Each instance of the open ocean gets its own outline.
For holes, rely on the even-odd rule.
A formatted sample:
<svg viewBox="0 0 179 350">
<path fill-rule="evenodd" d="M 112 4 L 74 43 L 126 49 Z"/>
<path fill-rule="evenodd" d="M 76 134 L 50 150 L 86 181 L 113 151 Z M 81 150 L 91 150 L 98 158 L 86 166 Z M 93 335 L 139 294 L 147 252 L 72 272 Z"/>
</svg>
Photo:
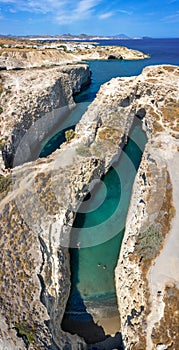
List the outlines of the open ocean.
<svg viewBox="0 0 179 350">
<path fill-rule="evenodd" d="M 101 45 L 105 45 L 124 46 L 133 49 L 141 51 L 152 56 L 148 59 L 140 60 L 121 60 L 123 61 L 115 60 L 110 61 L 101 60 L 87 61 L 90 67 L 92 72 L 92 83 L 88 89 L 80 94 L 77 98 L 77 102 L 84 102 L 86 101 L 91 102 L 94 98 L 101 85 L 113 78 L 117 77 L 128 76 L 133 76 L 138 75 L 142 72 L 143 68 L 150 65 L 169 64 L 175 65 L 179 65 L 179 38 L 175 39 L 149 39 L 141 40 L 143 39 L 123 40 L 102 40 L 97 42 Z"/>
<path fill-rule="evenodd" d="M 169 39 L 138 39 L 116 40 L 111 40 L 107 41 L 103 40 L 99 41 L 100 46 L 101 45 L 105 45 L 124 46 L 128 48 L 139 50 L 151 55 L 151 64 L 164 64 L 162 63 L 170 64 L 179 65 L 179 38 L 171 38 Z"/>
</svg>

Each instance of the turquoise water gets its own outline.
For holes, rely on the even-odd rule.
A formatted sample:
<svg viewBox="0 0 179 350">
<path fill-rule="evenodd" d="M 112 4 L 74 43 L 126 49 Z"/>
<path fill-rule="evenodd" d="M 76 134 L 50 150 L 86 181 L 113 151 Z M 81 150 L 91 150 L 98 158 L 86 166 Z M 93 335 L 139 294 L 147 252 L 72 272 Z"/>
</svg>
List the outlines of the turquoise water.
<svg viewBox="0 0 179 350">
<path fill-rule="evenodd" d="M 39 156 L 40 157 L 46 157 L 52 153 L 58 148 L 59 148 L 62 143 L 66 141 L 65 136 L 65 131 L 71 129 L 75 130 L 75 126 L 82 116 L 86 110 L 88 105 L 89 105 L 89 102 L 85 101 L 82 103 L 77 103 L 75 109 L 70 112 L 67 117 L 61 124 L 58 131 L 55 134 L 55 135 L 48 140 L 46 140 L 46 142 Z"/>
<path fill-rule="evenodd" d="M 81 249 L 74 248 L 70 250 L 71 262 L 72 284 L 71 292 L 66 311 L 72 318 L 77 317 L 74 312 L 78 312 L 78 317 L 83 318 L 85 306 L 90 304 L 94 307 L 104 303 L 106 305 L 112 302 L 113 306 L 116 304 L 114 278 L 114 271 L 117 261 L 124 232 L 125 222 L 133 184 L 136 173 L 140 163 L 142 154 L 146 143 L 146 137 L 140 125 L 136 125 L 130 135 L 127 146 L 125 146 L 119 161 L 115 164 L 103 178 L 101 183 L 91 193 L 91 197 L 87 196 L 87 200 L 84 201 L 85 211 L 82 204 L 80 211 L 83 213 L 78 213 L 73 226 L 80 229 L 72 230 L 73 247 L 75 243 L 80 242 Z"/>
<path fill-rule="evenodd" d="M 114 270 L 117 261 L 124 232 L 126 217 L 135 175 L 141 159 L 142 154 L 146 141 L 146 137 L 138 124 L 133 130 L 127 145 L 124 149 L 120 159 L 88 196 L 80 208 L 80 212 L 77 215 L 71 235 L 73 247 L 80 241 L 81 249 L 70 249 L 71 265 L 71 291 L 66 310 L 65 318 L 72 319 L 88 320 L 92 318 L 86 311 L 86 306 L 91 305 L 94 307 L 100 305 L 115 307 L 117 311 L 114 281 Z M 46 145 L 42 151 L 40 156 L 46 156 L 58 148 L 65 141 L 64 131 L 70 128 L 74 128 L 76 123 L 78 122 L 89 104 L 95 97 L 100 85 L 114 77 L 138 75 L 146 65 L 165 63 L 178 64 L 178 55 L 176 50 L 172 57 L 171 52 L 163 42 L 162 51 L 153 40 L 151 45 L 145 42 L 146 47 L 145 51 L 153 54 L 150 59 L 135 61 L 93 61 L 89 62 L 90 68 L 93 72 L 91 85 L 78 96 L 75 99 L 77 103 L 77 108 L 71 112 L 67 120 L 63 122 L 59 131 Z M 143 41 L 133 43 L 140 46 L 134 48 L 139 49 Z"/>
<path fill-rule="evenodd" d="M 75 99 L 77 103 L 77 108 L 69 114 L 68 118 L 62 124 L 54 137 L 50 139 L 44 147 L 39 157 L 44 157 L 50 154 L 58 148 L 65 140 L 64 131 L 70 128 L 74 128 L 76 124 L 81 118 L 89 103 L 92 102 L 95 97 L 97 92 L 102 84 L 115 77 L 130 76 L 137 75 L 141 73 L 144 67 L 149 65 L 164 64 L 164 63 L 169 64 L 179 65 L 179 39 L 175 38 L 176 39 L 158 39 L 136 40 L 126 40 L 104 41 L 98 41 L 102 45 L 121 45 L 142 51 L 151 55 L 150 59 L 127 61 L 119 61 L 115 60 L 105 61 L 89 61 L 88 63 L 92 72 L 92 81 L 91 85 L 78 96 Z"/>
</svg>

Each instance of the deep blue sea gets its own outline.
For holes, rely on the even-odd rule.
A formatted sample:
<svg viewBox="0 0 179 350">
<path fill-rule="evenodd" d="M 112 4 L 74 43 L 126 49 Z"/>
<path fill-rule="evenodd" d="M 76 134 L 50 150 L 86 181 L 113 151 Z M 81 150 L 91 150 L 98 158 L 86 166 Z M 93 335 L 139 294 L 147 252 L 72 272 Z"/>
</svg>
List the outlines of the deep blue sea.
<svg viewBox="0 0 179 350">
<path fill-rule="evenodd" d="M 117 309 L 115 296 L 114 273 L 125 225 L 125 219 L 127 212 L 130 199 L 130 195 L 137 168 L 139 165 L 141 157 L 141 151 L 144 147 L 146 140 L 145 136 L 138 126 L 133 130 L 132 137 L 124 151 L 120 161 L 116 165 L 116 169 L 112 168 L 103 179 L 104 184 L 108 189 L 105 201 L 94 210 L 91 209 L 91 205 L 100 202 L 103 195 L 103 186 L 99 186 L 91 195 L 92 199 L 89 205 L 89 213 L 77 215 L 74 225 L 79 228 L 77 240 L 83 242 L 84 232 L 83 228 L 98 227 L 93 232 L 93 242 L 97 236 L 103 235 L 105 223 L 111 215 L 114 220 L 112 225 L 107 227 L 109 234 L 112 227 L 116 234 L 101 244 L 97 242 L 96 246 L 78 249 L 71 249 L 71 278 L 72 286 L 69 300 L 66 311 L 66 318 L 74 320 L 76 316 L 80 320 L 90 316 L 85 312 L 86 306 L 89 302 L 96 304 L 109 303 Z M 77 107 L 70 115 L 61 128 L 65 130 L 75 125 L 81 117 L 89 104 L 93 101 L 101 85 L 106 82 L 115 77 L 132 76 L 140 74 L 143 68 L 149 65 L 168 64 L 179 65 L 179 39 L 148 39 L 144 40 L 129 40 L 99 41 L 100 45 L 117 45 L 139 50 L 149 54 L 152 58 L 141 60 L 128 61 L 122 60 L 115 60 L 101 61 L 97 60 L 88 62 L 92 73 L 92 81 L 91 85 L 76 97 Z M 46 144 L 40 156 L 46 156 L 58 148 L 65 139 L 64 135 L 64 131 L 60 131 Z M 120 204 L 119 221 L 112 215 L 116 210 L 119 202 Z M 133 164 L 133 170 L 129 171 L 126 161 L 126 159 L 130 160 L 130 165 Z M 104 223 L 100 230 L 97 225 Z M 125 179 L 121 185 L 121 178 Z M 125 194 L 124 198 L 121 194 Z"/>
<path fill-rule="evenodd" d="M 92 82 L 90 86 L 79 95 L 76 97 L 77 107 L 69 116 L 68 118 L 61 127 L 61 131 L 63 129 L 74 128 L 76 124 L 82 116 L 89 103 L 93 101 L 100 86 L 114 77 L 131 76 L 137 75 L 141 73 L 143 68 L 149 65 L 168 64 L 179 65 L 179 39 L 157 39 L 139 40 L 127 40 L 99 41 L 99 45 L 108 45 L 125 46 L 129 48 L 136 49 L 150 54 L 151 58 L 142 60 L 126 61 L 111 60 L 105 61 L 100 60 L 87 61 L 92 72 Z M 42 157 L 49 155 L 59 147 L 61 143 L 65 141 L 64 132 L 58 132 L 45 146 L 40 155 Z"/>
<path fill-rule="evenodd" d="M 105 45 L 124 46 L 128 48 L 135 49 L 139 50 L 147 54 L 151 54 L 152 64 L 164 64 L 162 63 L 170 64 L 179 64 L 179 38 L 161 39 L 153 39 L 147 38 L 149 39 L 136 39 L 118 40 L 114 40 L 104 41 L 106 40 L 99 41 L 100 46 L 101 45 Z"/>
<path fill-rule="evenodd" d="M 88 65 L 89 64 L 92 71 L 92 83 L 88 90 L 80 94 L 78 101 L 88 101 L 93 99 L 100 86 L 100 85 L 114 77 L 131 76 L 139 75 L 142 71 L 145 66 L 151 65 L 166 64 L 179 65 L 179 39 L 149 39 L 144 40 L 140 39 L 130 40 L 115 40 L 99 41 L 99 45 L 106 45 L 123 46 L 141 51 L 151 56 L 149 59 L 128 61 L 124 60 L 120 61 L 116 60 L 108 61 L 88 61 Z"/>
</svg>

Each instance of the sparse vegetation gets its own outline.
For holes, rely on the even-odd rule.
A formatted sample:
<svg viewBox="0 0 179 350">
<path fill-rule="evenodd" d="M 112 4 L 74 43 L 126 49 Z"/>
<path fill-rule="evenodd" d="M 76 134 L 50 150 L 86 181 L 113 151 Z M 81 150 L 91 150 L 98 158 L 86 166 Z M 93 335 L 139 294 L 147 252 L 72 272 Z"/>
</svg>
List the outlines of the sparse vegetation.
<svg viewBox="0 0 179 350">
<path fill-rule="evenodd" d="M 67 142 L 69 142 L 73 139 L 75 135 L 75 131 L 71 129 L 66 131 L 65 132 L 65 137 Z"/>
<path fill-rule="evenodd" d="M 76 149 L 77 154 L 83 157 L 90 157 L 91 155 L 91 151 L 90 153 L 89 147 L 82 145 L 77 148 Z"/>
<path fill-rule="evenodd" d="M 159 322 L 156 323 L 155 326 L 152 331 L 152 339 L 154 346 L 157 346 L 157 344 L 161 343 L 166 345 L 166 348 L 173 350 L 175 349 L 179 349 L 178 324 L 179 326 L 179 291 L 175 285 L 171 286 L 171 285 L 165 288 L 164 298 L 163 303 L 164 301 L 164 312 L 162 317 Z"/>
<path fill-rule="evenodd" d="M 164 122 L 167 126 L 168 123 L 169 125 L 173 131 L 179 132 L 179 103 L 176 101 L 172 102 L 169 102 L 166 106 L 162 108 L 163 118 Z"/>
<path fill-rule="evenodd" d="M 17 324 L 16 324 L 15 328 L 20 336 L 24 336 L 26 337 L 29 344 L 33 343 L 35 339 L 35 334 L 33 329 L 29 326 L 25 324 L 19 323 Z"/>
<path fill-rule="evenodd" d="M 115 143 L 119 143 L 120 131 L 120 130 L 121 129 L 117 128 L 107 126 L 105 127 L 104 128 L 100 130 L 99 129 L 98 136 L 100 140 L 104 140 L 109 141 L 115 144 Z"/>
<path fill-rule="evenodd" d="M 160 233 L 159 226 L 152 225 L 145 230 L 140 232 L 139 236 L 137 238 L 135 248 L 135 253 L 139 256 L 143 257 L 144 260 L 148 259 L 152 259 L 156 257 L 157 254 L 160 250 L 162 242 L 162 236 Z"/>
<path fill-rule="evenodd" d="M 5 141 L 0 139 L 0 150 L 2 150 L 4 146 L 5 142 Z"/>
<path fill-rule="evenodd" d="M 153 127 L 156 132 L 162 132 L 164 129 L 161 123 L 156 121 L 153 122 Z"/>
<path fill-rule="evenodd" d="M 6 177 L 2 175 L 0 175 L 0 193 L 6 192 L 8 191 L 10 186 L 12 182 L 12 177 L 10 176 L 6 176 Z"/>
</svg>

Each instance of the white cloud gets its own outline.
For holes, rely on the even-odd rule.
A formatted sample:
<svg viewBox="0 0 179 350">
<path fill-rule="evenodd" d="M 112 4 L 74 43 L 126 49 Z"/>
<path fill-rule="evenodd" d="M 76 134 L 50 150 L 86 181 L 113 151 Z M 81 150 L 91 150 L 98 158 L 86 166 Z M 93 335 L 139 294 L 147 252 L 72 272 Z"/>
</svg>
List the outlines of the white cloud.
<svg viewBox="0 0 179 350">
<path fill-rule="evenodd" d="M 101 1 L 102 0 L 80 0 L 74 8 L 70 11 L 65 10 L 58 13 L 55 19 L 58 22 L 61 24 L 65 24 L 72 23 L 79 20 L 83 19 L 88 18 L 92 15 L 95 8 Z"/>
<path fill-rule="evenodd" d="M 166 22 L 167 23 L 178 23 L 179 21 L 179 11 L 176 12 L 176 13 L 172 15 L 166 16 L 163 18 L 162 17 L 162 21 Z"/>
<path fill-rule="evenodd" d="M 12 5 L 17 11 L 23 11 L 43 13 L 48 13 L 57 11 L 61 9 L 64 5 L 67 6 L 69 2 L 73 2 L 69 0 L 62 1 L 58 0 L 57 0 L 0 0 L 0 3 Z"/>
<path fill-rule="evenodd" d="M 12 8 L 10 8 L 9 11 L 11 13 L 16 13 L 18 11 Z"/>
<path fill-rule="evenodd" d="M 133 12 L 132 11 L 122 10 L 124 9 L 121 9 L 117 10 L 117 12 L 121 12 L 120 13 L 129 15 L 129 16 L 133 14 Z"/>
<path fill-rule="evenodd" d="M 1 0 L 0 3 L 8 3 L 6 4 L 11 3 L 17 3 L 17 0 Z"/>
<path fill-rule="evenodd" d="M 95 7 L 99 4 L 100 0 L 80 0 L 78 4 L 77 5 L 76 11 L 79 11 L 81 13 L 88 11 Z"/>
<path fill-rule="evenodd" d="M 74 22 L 83 18 L 86 18 L 92 15 L 95 8 L 102 0 L 79 0 L 74 2 L 74 0 L 0 0 L 0 3 L 8 4 L 11 5 L 11 10 L 18 11 L 25 11 L 33 13 L 45 14 L 50 13 L 56 21 L 61 23 L 61 24 Z"/>
<path fill-rule="evenodd" d="M 177 0 L 171 0 L 167 3 L 171 4 L 179 1 Z"/>
<path fill-rule="evenodd" d="M 107 12 L 100 15 L 99 14 L 99 19 L 103 19 L 102 20 L 112 17 L 114 13 L 111 11 L 112 12 Z"/>
</svg>

